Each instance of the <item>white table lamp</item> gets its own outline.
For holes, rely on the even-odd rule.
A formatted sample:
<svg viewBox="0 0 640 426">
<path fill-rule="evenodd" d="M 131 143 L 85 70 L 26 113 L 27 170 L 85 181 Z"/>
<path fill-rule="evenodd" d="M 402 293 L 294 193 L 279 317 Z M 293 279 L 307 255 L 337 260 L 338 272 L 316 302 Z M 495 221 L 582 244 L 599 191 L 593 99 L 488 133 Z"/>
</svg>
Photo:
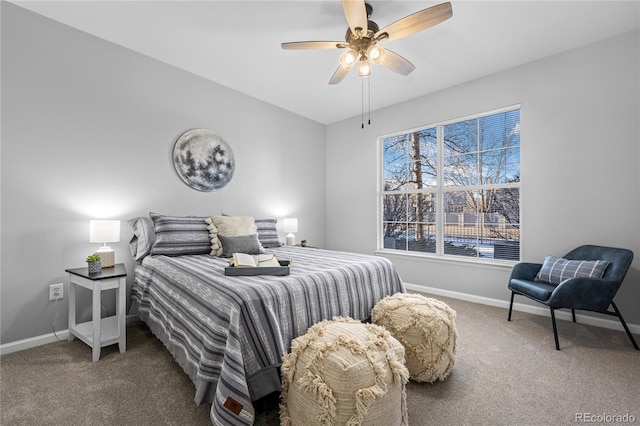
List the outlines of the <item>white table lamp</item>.
<svg viewBox="0 0 640 426">
<path fill-rule="evenodd" d="M 95 252 L 100 256 L 102 267 L 113 267 L 115 263 L 115 257 L 114 250 L 107 246 L 107 243 L 116 242 L 120 241 L 120 220 L 90 220 L 90 243 L 101 243 L 104 245 Z"/>
<path fill-rule="evenodd" d="M 284 232 L 288 233 L 286 237 L 286 245 L 295 245 L 295 237 L 293 233 L 298 231 L 298 218 L 283 218 L 283 224 Z"/>
</svg>

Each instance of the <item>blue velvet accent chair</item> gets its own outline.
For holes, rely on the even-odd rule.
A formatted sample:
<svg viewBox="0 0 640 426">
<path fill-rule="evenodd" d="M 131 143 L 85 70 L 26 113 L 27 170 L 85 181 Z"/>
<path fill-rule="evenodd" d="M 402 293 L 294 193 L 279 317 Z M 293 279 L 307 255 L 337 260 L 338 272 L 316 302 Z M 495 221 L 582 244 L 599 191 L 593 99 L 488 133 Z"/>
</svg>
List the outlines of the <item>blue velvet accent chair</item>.
<svg viewBox="0 0 640 426">
<path fill-rule="evenodd" d="M 560 350 L 554 311 L 563 308 L 571 309 L 573 322 L 576 322 L 575 310 L 582 310 L 591 311 L 618 317 L 635 349 L 640 350 L 635 340 L 616 305 L 613 299 L 622 283 L 633 259 L 633 252 L 626 249 L 589 245 L 583 245 L 567 253 L 563 258 L 571 260 L 604 260 L 610 262 L 601 278 L 569 278 L 555 285 L 533 280 L 544 265 L 535 263 L 522 262 L 515 265 L 510 276 L 508 288 L 512 291 L 508 318 L 509 322 L 511 318 L 514 296 L 519 295 L 525 296 L 539 303 L 549 306 L 551 315 L 556 348 Z M 609 310 L 610 305 L 614 311 Z"/>
</svg>

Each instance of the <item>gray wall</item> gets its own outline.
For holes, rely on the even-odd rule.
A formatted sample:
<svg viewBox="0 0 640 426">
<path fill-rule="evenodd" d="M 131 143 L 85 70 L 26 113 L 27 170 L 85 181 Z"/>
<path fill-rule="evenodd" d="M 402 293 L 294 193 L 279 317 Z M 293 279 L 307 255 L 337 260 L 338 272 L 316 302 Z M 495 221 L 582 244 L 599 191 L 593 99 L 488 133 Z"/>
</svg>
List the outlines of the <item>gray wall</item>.
<svg viewBox="0 0 640 426">
<path fill-rule="evenodd" d="M 327 126 L 327 245 L 334 249 L 373 253 L 376 246 L 377 136 L 516 104 L 521 104 L 522 258 L 528 261 L 541 261 L 546 254 L 562 255 L 576 246 L 587 243 L 624 247 L 634 250 L 636 258 L 616 300 L 619 308 L 630 323 L 639 324 L 640 276 L 640 187 L 639 116 L 640 34 L 636 31 L 621 36 L 531 63 L 372 113 L 372 125 L 361 130 L 359 117 Z M 507 279 L 511 268 L 477 263 L 388 255 L 398 267 L 404 281 L 418 285 L 495 299 L 508 301 Z"/>
<path fill-rule="evenodd" d="M 60 306 L 56 330 L 67 329 L 68 281 L 64 269 L 85 266 L 84 258 L 98 247 L 88 242 L 88 222 L 94 218 L 127 219 L 154 211 L 165 214 L 202 215 L 226 213 L 281 218 L 290 216 L 299 217 L 298 239 L 307 238 L 312 245 L 324 246 L 325 179 L 324 158 L 325 126 L 293 114 L 149 58 L 52 21 L 2 1 L 2 107 L 1 318 L 1 344 L 51 333 L 56 303 L 48 301 L 48 284 L 64 282 L 65 298 Z M 177 177 L 170 159 L 173 145 L 182 132 L 192 128 L 209 128 L 222 136 L 235 152 L 237 166 L 232 182 L 220 191 L 204 193 L 189 188 Z M 134 268 L 128 249 L 129 229 L 123 222 L 120 243 L 111 245 L 116 251 L 116 262 L 125 262 L 130 273 Z M 87 318 L 88 312 L 79 307 L 80 313 Z"/>
<path fill-rule="evenodd" d="M 523 258 L 538 261 L 546 254 L 562 254 L 582 242 L 628 247 L 638 256 L 617 299 L 629 322 L 640 324 L 640 287 L 640 261 L 639 38 L 637 32 L 555 56 L 372 113 L 372 125 L 361 131 L 359 118 L 323 126 L 172 67 L 2 2 L 1 263 L 1 344 L 51 333 L 56 304 L 48 301 L 48 284 L 65 282 L 65 299 L 60 307 L 56 329 L 66 329 L 68 283 L 63 269 L 84 266 L 84 257 L 96 248 L 88 242 L 88 220 L 99 217 L 125 219 L 155 211 L 168 214 L 251 214 L 257 217 L 299 217 L 298 239 L 307 238 L 313 245 L 373 254 L 376 246 L 376 136 L 517 103 L 522 105 L 522 162 Z M 200 193 L 185 186 L 174 173 L 169 156 L 175 140 L 184 130 L 197 127 L 209 128 L 222 135 L 233 148 L 238 162 L 234 180 L 220 192 Z M 406 282 L 507 301 L 506 281 L 511 267 L 397 256 L 390 256 Z M 127 246 L 130 232 L 123 226 L 121 243 L 114 245 L 117 260 L 133 270 Z"/>
</svg>

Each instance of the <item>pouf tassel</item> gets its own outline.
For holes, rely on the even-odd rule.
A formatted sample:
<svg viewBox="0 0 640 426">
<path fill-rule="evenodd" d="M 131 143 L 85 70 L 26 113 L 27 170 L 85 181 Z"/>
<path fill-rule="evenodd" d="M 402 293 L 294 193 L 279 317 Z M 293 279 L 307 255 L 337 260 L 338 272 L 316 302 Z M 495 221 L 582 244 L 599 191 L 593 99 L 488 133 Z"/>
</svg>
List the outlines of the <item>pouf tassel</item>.
<svg viewBox="0 0 640 426">
<path fill-rule="evenodd" d="M 368 407 L 379 397 L 385 394 L 385 390 L 377 385 L 375 385 L 368 388 L 364 388 L 357 391 L 355 397 L 355 402 L 356 412 L 349 420 L 346 424 L 348 426 L 357 426 L 361 425 L 368 411 Z"/>
</svg>

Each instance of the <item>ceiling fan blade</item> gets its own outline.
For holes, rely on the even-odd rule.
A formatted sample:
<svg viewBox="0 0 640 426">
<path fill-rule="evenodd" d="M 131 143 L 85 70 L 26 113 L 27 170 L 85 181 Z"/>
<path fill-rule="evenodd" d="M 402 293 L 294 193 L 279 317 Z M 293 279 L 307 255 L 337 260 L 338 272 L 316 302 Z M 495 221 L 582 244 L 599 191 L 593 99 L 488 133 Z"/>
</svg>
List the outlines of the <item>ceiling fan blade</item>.
<svg viewBox="0 0 640 426">
<path fill-rule="evenodd" d="M 368 22 L 366 8 L 364 0 L 342 0 L 343 11 L 348 24 L 353 34 L 357 34 L 356 28 L 359 28 L 366 33 L 368 26 Z"/>
<path fill-rule="evenodd" d="M 331 78 L 329 82 L 330 85 L 334 85 L 340 83 L 346 76 L 349 72 L 351 68 L 347 69 L 340 65 L 336 70 Z"/>
<path fill-rule="evenodd" d="M 382 37 L 379 42 L 385 42 L 399 39 L 420 31 L 422 31 L 438 24 L 452 17 L 453 16 L 451 3 L 446 2 L 420 11 L 405 17 L 387 26 L 376 33 L 374 38 Z"/>
<path fill-rule="evenodd" d="M 383 60 L 379 63 L 392 71 L 396 72 L 406 76 L 412 72 L 416 67 L 409 61 L 400 55 L 386 48 Z"/>
<path fill-rule="evenodd" d="M 343 48 L 348 47 L 347 43 L 340 41 L 300 41 L 298 42 L 289 42 L 281 43 L 282 48 L 286 50 L 318 49 L 326 49 Z"/>
</svg>

